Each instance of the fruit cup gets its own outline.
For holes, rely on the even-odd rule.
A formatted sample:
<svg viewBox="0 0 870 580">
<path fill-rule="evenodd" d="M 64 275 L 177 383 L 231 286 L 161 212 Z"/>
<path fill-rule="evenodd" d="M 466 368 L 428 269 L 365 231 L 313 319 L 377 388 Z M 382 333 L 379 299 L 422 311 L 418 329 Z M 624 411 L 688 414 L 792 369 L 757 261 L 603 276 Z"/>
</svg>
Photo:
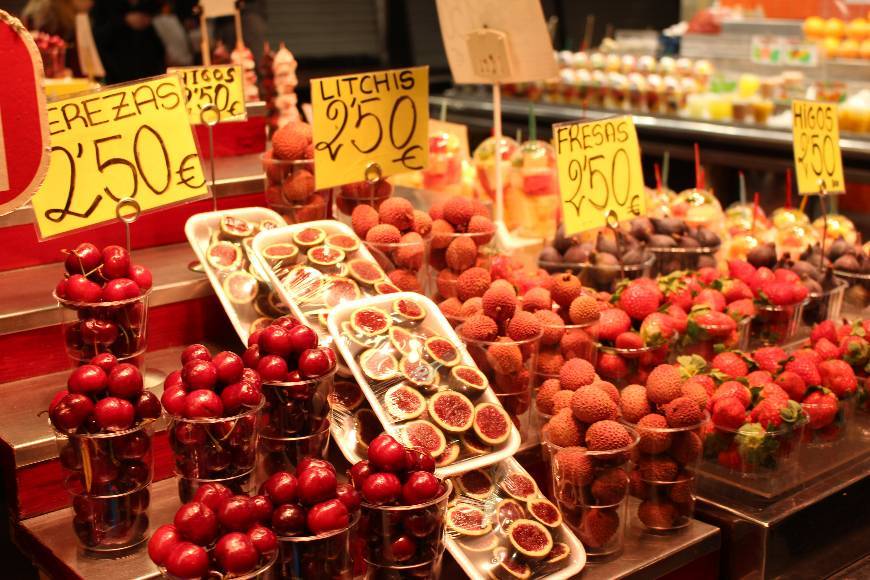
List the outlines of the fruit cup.
<svg viewBox="0 0 870 580">
<path fill-rule="evenodd" d="M 270 427 L 265 427 L 259 437 L 256 481 L 261 482 L 278 471 L 293 471 L 303 457 L 326 457 L 330 440 L 330 421 L 325 421 L 322 428 L 318 431 L 307 435 L 295 437 L 288 437 L 276 436 L 275 431 Z"/>
<path fill-rule="evenodd" d="M 292 382 L 263 382 L 262 387 L 266 402 L 261 423 L 264 431 L 272 438 L 301 437 L 320 432 L 326 423 L 330 412 L 329 397 L 333 390 L 336 367 L 333 367 L 329 372 L 319 377 Z"/>
<path fill-rule="evenodd" d="M 315 190 L 314 160 L 281 160 L 272 158 L 271 151 L 261 156 L 265 177 L 265 196 L 268 207 L 281 214 L 287 224 L 291 224 L 326 219 L 331 202 L 331 192 L 327 190 Z"/>
<path fill-rule="evenodd" d="M 505 337 L 494 341 L 485 341 L 464 339 L 467 350 L 479 368 L 486 376 L 498 400 L 507 412 L 520 434 L 523 441 L 527 440 L 530 434 L 529 430 L 532 422 L 531 404 L 532 390 L 541 335 L 532 338 L 516 341 Z M 457 330 L 462 336 L 462 327 Z"/>
<path fill-rule="evenodd" d="M 387 180 L 383 179 L 372 182 L 363 181 L 344 185 L 334 191 L 335 206 L 334 211 L 335 218 L 349 226 L 351 222 L 350 217 L 355 207 L 362 204 L 367 204 L 378 210 L 382 202 L 393 194 L 393 185 Z"/>
<path fill-rule="evenodd" d="M 605 557 L 619 553 L 623 546 L 628 504 L 630 456 L 640 440 L 634 429 L 628 428 L 632 443 L 624 447 L 606 451 L 590 451 L 583 447 L 561 447 L 545 440 L 546 453 L 549 459 L 551 480 L 551 496 L 561 512 L 563 520 L 582 542 L 589 557 Z"/>
<path fill-rule="evenodd" d="M 411 578 L 441 578 L 441 559 L 436 561 L 413 565 L 405 566 L 382 566 L 369 563 L 366 564 L 366 570 L 364 578 L 367 580 L 403 580 Z"/>
<path fill-rule="evenodd" d="M 849 272 L 842 270 L 834 270 L 835 277 L 844 281 L 848 284 L 844 297 L 845 313 L 859 315 L 865 312 L 870 303 L 870 273 Z"/>
<path fill-rule="evenodd" d="M 630 384 L 645 384 L 647 375 L 655 367 L 672 359 L 673 355 L 670 343 L 657 347 L 644 347 L 635 349 L 619 348 L 597 343 L 598 356 L 596 369 L 602 379 L 610 382 L 620 389 Z"/>
<path fill-rule="evenodd" d="M 538 140 L 524 142 L 512 156 L 510 161 L 511 167 L 508 181 L 505 186 L 507 190 L 505 196 L 506 202 L 512 205 L 505 210 L 507 214 L 515 216 L 515 224 L 508 224 L 508 227 L 517 227 L 521 236 L 548 239 L 554 237 L 560 201 L 554 148 L 549 144 Z"/>
<path fill-rule="evenodd" d="M 674 428 L 632 424 L 640 438 L 637 455 L 630 476 L 630 494 L 642 501 L 637 508 L 638 518 L 649 531 L 662 532 L 679 529 L 689 525 L 694 512 L 695 502 L 694 494 L 697 470 L 702 450 L 702 436 L 709 417 L 692 426 Z"/>
<path fill-rule="evenodd" d="M 148 510 L 150 502 L 150 493 L 147 485 L 130 491 L 100 495 L 92 495 L 84 493 L 79 481 L 68 485 L 68 490 L 72 497 L 73 527 L 80 546 L 85 552 L 119 556 L 146 541 L 149 524 Z"/>
<path fill-rule="evenodd" d="M 401 567 L 421 565 L 425 568 L 430 567 L 422 577 L 432 577 L 437 567 L 444 549 L 445 513 L 453 487 L 449 480 L 443 480 L 442 485 L 442 493 L 433 499 L 416 505 L 384 506 L 362 502 L 359 535 L 366 541 L 363 551 L 366 564 L 384 568 L 400 569 Z"/>
<path fill-rule="evenodd" d="M 428 238 L 423 238 L 412 232 L 403 237 L 404 242 L 394 243 L 363 242 L 365 246 L 379 265 L 391 280 L 404 291 L 409 291 L 425 294 L 428 281 L 430 242 Z"/>
<path fill-rule="evenodd" d="M 809 299 L 797 304 L 780 306 L 772 305 L 756 305 L 756 316 L 752 318 L 750 328 L 749 349 L 754 350 L 760 347 L 770 345 L 783 345 L 796 334 L 802 318 L 804 308 Z"/>
<path fill-rule="evenodd" d="M 848 285 L 845 281 L 834 278 L 832 287 L 817 293 L 810 293 L 808 302 L 803 309 L 802 317 L 802 321 L 805 326 L 810 327 L 825 320 L 839 320 L 842 308 L 846 290 Z"/>
<path fill-rule="evenodd" d="M 241 492 L 247 489 L 256 459 L 259 414 L 265 405 L 262 398 L 260 404 L 231 417 L 191 419 L 173 416 L 168 429 L 170 447 L 175 455 L 175 471 L 178 482 L 179 496 L 182 502 L 190 501 L 197 488 L 206 482 L 220 482 L 232 490 Z"/>
<path fill-rule="evenodd" d="M 715 267 L 716 263 L 715 257 L 722 244 L 706 247 L 688 248 L 676 247 L 648 247 L 649 251 L 655 256 L 655 261 L 652 267 L 652 276 L 664 275 L 683 270 L 695 271 L 703 267 Z"/>
<path fill-rule="evenodd" d="M 496 253 L 493 242 L 493 232 L 440 234 L 434 233 L 429 241 L 428 295 L 437 302 L 448 298 L 457 296 L 457 281 L 459 274 L 472 267 L 477 266 L 488 269 L 491 257 Z"/>
<path fill-rule="evenodd" d="M 139 356 L 145 352 L 147 341 L 147 327 L 148 307 L 151 290 L 149 289 L 140 296 L 119 301 L 91 303 L 75 302 L 61 298 L 55 292 L 54 296 L 62 308 L 62 319 L 61 326 L 68 355 L 76 365 L 82 364 L 97 354 L 106 352 L 114 355 L 120 360 L 126 360 Z"/>
<path fill-rule="evenodd" d="M 832 446 L 839 444 L 849 436 L 850 427 L 855 421 L 855 412 L 858 400 L 857 392 L 836 400 L 836 412 L 832 414 L 825 398 L 814 395 L 807 396 L 800 405 L 808 416 L 807 424 L 802 433 L 806 451 L 813 454 L 817 452 L 824 454 L 828 452 Z M 834 398 L 833 394 L 827 396 Z"/>
<path fill-rule="evenodd" d="M 313 536 L 279 536 L 278 558 L 275 567 L 277 577 L 290 580 L 308 580 L 314 578 L 351 579 L 354 575 L 354 559 L 351 552 L 351 535 L 360 520 L 360 515 L 355 513 L 347 527 Z"/>
<path fill-rule="evenodd" d="M 597 317 L 583 324 L 566 324 L 559 322 L 554 317 L 552 325 L 542 320 L 542 334 L 535 372 L 536 380 L 538 384 L 549 378 L 558 378 L 560 368 L 567 361 L 573 358 L 581 358 L 596 366 L 598 355 Z"/>
<path fill-rule="evenodd" d="M 681 356 L 699 355 L 709 363 L 717 353 L 716 349 L 717 345 L 723 345 L 729 350 L 739 350 L 744 351 L 748 348 L 751 318 L 745 317 L 736 322 L 736 328 L 731 324 L 726 325 L 713 323 L 706 323 L 700 319 L 692 321 L 700 331 L 683 335 L 678 338 L 673 350 L 675 358 Z"/>
<path fill-rule="evenodd" d="M 539 266 L 548 272 L 555 273 L 567 271 L 577 275 L 580 279 L 584 287 L 592 288 L 598 291 L 613 292 L 618 284 L 623 279 L 631 280 L 643 277 L 648 277 L 655 260 L 655 256 L 650 254 L 639 264 L 597 263 L 576 263 L 539 261 Z"/>
</svg>

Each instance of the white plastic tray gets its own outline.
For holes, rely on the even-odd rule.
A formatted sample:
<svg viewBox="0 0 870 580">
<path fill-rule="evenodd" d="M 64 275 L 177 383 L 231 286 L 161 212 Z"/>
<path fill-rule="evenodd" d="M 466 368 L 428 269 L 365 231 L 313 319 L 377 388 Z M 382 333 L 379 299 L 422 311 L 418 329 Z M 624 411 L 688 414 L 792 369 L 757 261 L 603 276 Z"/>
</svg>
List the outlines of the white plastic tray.
<svg viewBox="0 0 870 580">
<path fill-rule="evenodd" d="M 368 381 L 357 362 L 355 353 L 363 348 L 346 340 L 342 340 L 341 323 L 349 318 L 352 312 L 358 308 L 368 306 L 378 306 L 389 312 L 394 301 L 403 298 L 413 300 L 426 310 L 426 318 L 419 324 L 450 340 L 459 347 L 462 364 L 477 367 L 453 328 L 435 304 L 430 299 L 415 293 L 402 292 L 365 298 L 341 304 L 331 311 L 328 321 L 329 330 L 333 337 L 335 346 L 340 352 L 386 431 L 395 436 L 399 434 L 401 423 L 395 422 L 382 405 L 377 394 Z M 515 426 L 511 425 L 511 431 L 507 441 L 490 453 L 459 460 L 449 465 L 436 469 L 436 474 L 441 477 L 449 477 L 472 470 L 492 465 L 512 456 L 519 448 L 522 439 Z M 489 386 L 479 398 L 478 402 L 500 403 Z"/>
<path fill-rule="evenodd" d="M 247 345 L 250 325 L 261 316 L 255 312 L 252 305 L 239 305 L 234 303 L 227 297 L 217 273 L 210 265 L 206 257 L 206 252 L 211 242 L 212 233 L 219 229 L 220 220 L 225 216 L 232 216 L 256 223 L 269 219 L 279 224 L 284 223 L 284 219 L 277 213 L 269 209 L 261 207 L 246 207 L 240 208 L 200 213 L 193 215 L 185 222 L 185 234 L 189 242 L 205 272 L 214 290 L 243 344 Z"/>
<path fill-rule="evenodd" d="M 583 545 L 566 524 L 562 523 L 558 529 L 561 533 L 557 541 L 564 541 L 569 547 L 569 555 L 566 560 L 567 565 L 546 575 L 537 575 L 533 570 L 530 580 L 566 580 L 575 576 L 581 572 L 585 566 L 587 557 Z M 493 556 L 491 551 L 479 552 L 464 549 L 454 537 L 449 532 L 446 536 L 446 547 L 457 562 L 469 576 L 473 580 L 490 580 L 486 573 L 486 564 L 492 564 Z M 527 471 L 512 457 L 504 461 L 502 465 L 509 472 L 521 472 L 528 475 Z M 493 511 L 489 514 L 494 518 L 494 511 L 498 501 L 487 501 L 482 504 L 478 500 L 475 505 L 483 506 L 484 511 L 488 508 Z M 493 530 L 490 534 L 500 533 Z"/>
</svg>

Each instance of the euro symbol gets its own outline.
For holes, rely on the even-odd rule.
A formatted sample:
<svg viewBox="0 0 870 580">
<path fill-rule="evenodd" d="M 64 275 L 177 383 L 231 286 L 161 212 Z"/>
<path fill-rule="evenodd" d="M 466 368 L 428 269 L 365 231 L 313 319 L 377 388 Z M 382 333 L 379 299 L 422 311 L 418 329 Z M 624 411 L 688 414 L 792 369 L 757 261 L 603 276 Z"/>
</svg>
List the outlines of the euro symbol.
<svg viewBox="0 0 870 580">
<path fill-rule="evenodd" d="M 400 163 L 409 170 L 422 170 L 423 168 L 422 164 L 410 165 L 411 160 L 416 160 L 416 156 L 413 152 L 417 150 L 422 150 L 422 146 L 415 145 L 405 150 L 400 157 L 392 160 L 395 163 Z"/>
<path fill-rule="evenodd" d="M 193 153 L 183 158 L 178 171 L 176 172 L 179 177 L 178 185 L 183 185 L 193 189 L 199 189 L 205 185 L 205 181 L 204 176 L 202 181 L 198 185 L 191 182 L 196 177 L 195 175 L 187 176 L 188 171 L 193 171 L 194 173 L 198 166 L 188 163 L 197 158 L 197 154 Z"/>
</svg>

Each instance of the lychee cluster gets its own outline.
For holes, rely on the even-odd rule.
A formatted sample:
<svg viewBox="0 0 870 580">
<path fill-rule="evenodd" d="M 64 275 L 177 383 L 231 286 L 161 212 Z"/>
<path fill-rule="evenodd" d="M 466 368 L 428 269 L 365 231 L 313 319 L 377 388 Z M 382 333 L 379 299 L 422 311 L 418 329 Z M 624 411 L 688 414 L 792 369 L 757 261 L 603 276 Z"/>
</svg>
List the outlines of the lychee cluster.
<svg viewBox="0 0 870 580">
<path fill-rule="evenodd" d="M 425 246 L 424 239 L 429 236 L 432 226 L 432 221 L 427 213 L 413 208 L 411 202 L 404 198 L 388 197 L 377 207 L 364 203 L 357 204 L 351 211 L 351 224 L 355 232 L 377 257 L 379 263 L 385 270 L 392 283 L 403 291 L 422 292 L 421 275 L 425 275 L 423 269 L 425 258 Z"/>
<path fill-rule="evenodd" d="M 306 122 L 296 120 L 282 126 L 272 135 L 272 149 L 263 154 L 263 167 L 266 177 L 266 199 L 269 204 L 285 213 L 291 212 L 289 223 L 300 223 L 325 217 L 328 193 L 315 190 L 315 182 L 313 156 L 312 129 Z"/>
</svg>

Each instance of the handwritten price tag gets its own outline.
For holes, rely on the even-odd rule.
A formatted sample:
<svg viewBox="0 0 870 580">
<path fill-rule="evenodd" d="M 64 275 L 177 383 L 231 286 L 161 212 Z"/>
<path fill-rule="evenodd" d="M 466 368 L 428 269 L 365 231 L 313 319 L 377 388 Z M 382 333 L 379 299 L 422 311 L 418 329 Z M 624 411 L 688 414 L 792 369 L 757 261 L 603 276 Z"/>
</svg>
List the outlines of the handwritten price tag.
<svg viewBox="0 0 870 580">
<path fill-rule="evenodd" d="M 175 73 L 179 75 L 183 84 L 188 113 L 191 124 L 201 124 L 205 121 L 201 113 L 204 106 L 213 105 L 220 114 L 219 122 L 247 119 L 244 95 L 244 90 L 241 67 L 236 65 L 214 65 L 207 66 L 168 68 L 167 73 Z M 209 119 L 207 112 L 205 120 Z"/>
<path fill-rule="evenodd" d="M 129 197 L 135 199 L 143 212 L 207 195 L 207 188 L 188 118 L 180 79 L 173 74 L 129 84 L 110 86 L 93 93 L 50 103 L 47 108 L 48 125 L 51 136 L 51 161 L 47 177 L 32 200 L 40 237 L 45 238 L 115 220 L 117 201 Z"/>
<path fill-rule="evenodd" d="M 370 164 L 377 164 L 382 177 L 425 168 L 428 160 L 428 67 L 417 67 L 311 80 L 313 115 L 313 132 L 316 188 L 321 189 L 365 180 L 370 174 L 366 171 Z"/>
<path fill-rule="evenodd" d="M 794 100 L 792 104 L 793 132 L 793 146 L 799 194 L 819 194 L 823 189 L 827 193 L 843 193 L 845 189 L 842 160 L 839 141 L 838 114 L 836 104 Z"/>
<path fill-rule="evenodd" d="M 557 165 L 566 234 L 570 235 L 607 225 L 609 216 L 619 222 L 646 214 L 644 185 L 639 146 L 635 128 L 631 116 L 621 116 L 594 122 L 572 122 L 553 125 L 554 143 L 557 155 Z"/>
</svg>

